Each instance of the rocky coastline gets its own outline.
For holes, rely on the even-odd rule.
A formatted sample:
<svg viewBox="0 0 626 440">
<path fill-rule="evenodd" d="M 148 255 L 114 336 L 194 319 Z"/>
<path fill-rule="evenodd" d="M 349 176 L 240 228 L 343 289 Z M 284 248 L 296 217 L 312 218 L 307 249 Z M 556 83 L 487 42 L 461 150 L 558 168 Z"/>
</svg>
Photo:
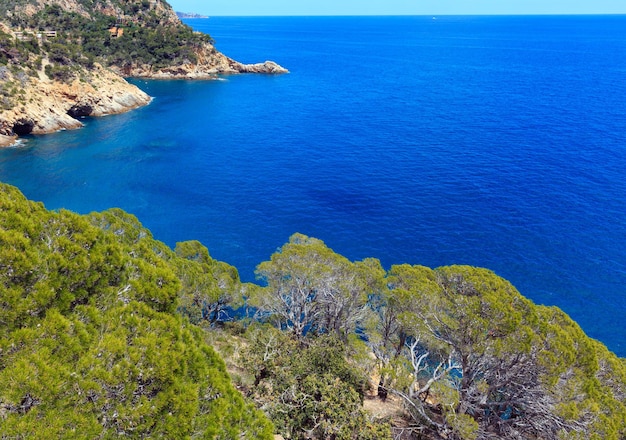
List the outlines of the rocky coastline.
<svg viewBox="0 0 626 440">
<path fill-rule="evenodd" d="M 284 74 L 288 70 L 271 61 L 255 64 L 242 64 L 228 57 L 216 49 L 210 36 L 196 32 L 181 22 L 176 13 L 165 0 L 142 1 L 136 0 L 89 2 L 74 0 L 16 0 L 10 5 L 0 3 L 0 146 L 12 145 L 22 136 L 32 134 L 44 134 L 66 129 L 76 129 L 83 126 L 81 119 L 125 112 L 148 104 L 152 98 L 135 85 L 129 83 L 125 78 L 214 80 L 220 76 L 246 73 L 263 74 Z"/>
<path fill-rule="evenodd" d="M 30 134 L 44 134 L 66 129 L 74 129 L 82 127 L 80 118 L 86 116 L 101 116 L 125 112 L 147 104 L 152 100 L 147 94 L 118 75 L 100 66 L 96 65 L 87 78 L 76 79 L 70 83 L 65 83 L 38 78 L 30 79 L 23 89 L 23 96 L 20 103 L 9 110 L 3 111 L 0 115 L 0 143 L 6 146 L 15 142 L 19 136 Z"/>
<path fill-rule="evenodd" d="M 135 67 L 131 70 L 103 67 L 97 64 L 69 83 L 49 80 L 41 71 L 38 77 L 29 79 L 24 85 L 20 103 L 12 108 L 0 112 L 0 148 L 15 144 L 21 136 L 31 134 L 45 134 L 67 129 L 76 129 L 82 127 L 81 118 L 89 116 L 96 117 L 126 112 L 148 104 L 152 98 L 136 86 L 127 82 L 124 77 L 132 77 L 150 79 L 196 79 L 200 80 L 215 79 L 222 75 L 246 73 L 269 74 L 285 74 L 288 70 L 271 61 L 255 64 L 243 64 L 229 58 L 208 45 L 199 52 L 197 62 L 155 70 L 148 66 Z"/>
</svg>

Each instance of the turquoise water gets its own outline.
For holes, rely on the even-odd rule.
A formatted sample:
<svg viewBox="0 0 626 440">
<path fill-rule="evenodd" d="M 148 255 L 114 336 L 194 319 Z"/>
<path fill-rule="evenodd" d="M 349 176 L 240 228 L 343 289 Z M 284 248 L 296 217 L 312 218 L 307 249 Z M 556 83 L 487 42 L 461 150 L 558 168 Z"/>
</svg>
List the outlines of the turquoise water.
<svg viewBox="0 0 626 440">
<path fill-rule="evenodd" d="M 187 22 L 213 36 L 219 49 L 244 63 L 273 59 L 291 70 L 289 76 L 233 76 L 220 81 L 133 81 L 155 98 L 151 105 L 124 115 L 85 120 L 85 129 L 29 139 L 21 147 L 0 151 L 0 180 L 16 185 L 31 199 L 43 201 L 49 209 L 63 207 L 83 213 L 118 206 L 134 214 L 162 241 L 172 246 L 179 240 L 197 239 L 206 244 L 214 257 L 238 266 L 243 280 L 254 280 L 254 269 L 296 231 L 317 237 L 351 259 L 379 257 L 386 268 L 397 262 L 428 265 L 467 264 L 491 268 L 536 302 L 561 307 L 582 325 L 585 331 L 626 357 L 626 179 L 626 16 L 581 17 L 414 17 L 214 18 Z"/>
</svg>

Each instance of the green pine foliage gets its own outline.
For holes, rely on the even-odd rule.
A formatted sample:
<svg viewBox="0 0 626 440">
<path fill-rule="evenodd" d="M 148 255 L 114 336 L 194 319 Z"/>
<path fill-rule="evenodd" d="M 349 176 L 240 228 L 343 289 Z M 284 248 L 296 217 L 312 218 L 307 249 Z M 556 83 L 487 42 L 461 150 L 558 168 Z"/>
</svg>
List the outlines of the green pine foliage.
<svg viewBox="0 0 626 440">
<path fill-rule="evenodd" d="M 5 438 L 145 438 L 272 439 L 272 425 L 233 388 L 222 361 L 204 341 L 203 331 L 175 312 L 182 284 L 177 275 L 179 256 L 155 239 L 134 218 L 117 209 L 85 217 L 67 211 L 49 212 L 40 204 L 28 201 L 13 187 L 2 185 L 0 189 L 0 431 Z"/>
<path fill-rule="evenodd" d="M 223 262 L 218 261 L 211 258 L 207 248 L 197 241 L 178 242 L 174 252 L 178 257 L 175 262 L 177 274 L 182 284 L 182 289 L 179 295 L 179 311 L 190 318 L 193 323 L 207 322 L 212 326 L 225 317 L 229 309 L 235 309 L 243 305 L 244 296 L 250 287 L 240 281 L 237 269 Z"/>
<path fill-rule="evenodd" d="M 265 286 L 241 283 L 236 269 L 211 257 L 207 248 L 197 241 L 179 242 L 174 251 L 154 238 L 135 217 L 118 209 L 82 216 L 65 210 L 47 211 L 42 204 L 28 201 L 16 188 L 0 184 L 0 428 L 3 438 L 142 438 L 271 439 L 275 427 L 286 439 L 386 439 L 420 433 L 420 438 L 457 440 L 526 439 L 546 440 L 571 439 L 626 439 L 626 363 L 588 336 L 559 308 L 534 305 L 509 283 L 489 270 L 466 266 L 428 267 L 397 264 L 386 271 L 375 258 L 352 263 L 319 240 L 298 233 L 257 270 Z M 377 419 L 364 410 L 364 399 L 375 389 L 384 408 L 387 399 L 403 403 L 404 430 L 396 430 L 390 418 Z M 245 304 L 255 306 L 241 323 L 224 324 L 226 313 Z M 231 384 L 226 364 L 207 342 L 220 339 L 219 347 L 243 395 Z"/>
</svg>

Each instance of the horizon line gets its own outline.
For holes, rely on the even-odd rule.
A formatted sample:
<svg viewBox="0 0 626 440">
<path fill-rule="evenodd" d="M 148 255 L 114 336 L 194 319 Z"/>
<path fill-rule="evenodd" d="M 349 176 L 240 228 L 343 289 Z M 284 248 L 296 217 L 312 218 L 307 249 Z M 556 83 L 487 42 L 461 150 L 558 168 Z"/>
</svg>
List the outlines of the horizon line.
<svg viewBox="0 0 626 440">
<path fill-rule="evenodd" d="M 609 12 L 587 13 L 519 13 L 487 13 L 455 14 L 448 13 L 440 14 L 255 14 L 248 15 L 238 14 L 205 14 L 193 12 L 175 11 L 184 14 L 195 14 L 205 16 L 203 17 L 186 17 L 190 19 L 197 18 L 226 17 L 248 17 L 252 18 L 257 17 L 345 17 L 470 17 L 493 16 L 500 16 L 504 17 L 513 16 L 626 16 L 626 12 L 619 12 L 613 13 Z"/>
</svg>

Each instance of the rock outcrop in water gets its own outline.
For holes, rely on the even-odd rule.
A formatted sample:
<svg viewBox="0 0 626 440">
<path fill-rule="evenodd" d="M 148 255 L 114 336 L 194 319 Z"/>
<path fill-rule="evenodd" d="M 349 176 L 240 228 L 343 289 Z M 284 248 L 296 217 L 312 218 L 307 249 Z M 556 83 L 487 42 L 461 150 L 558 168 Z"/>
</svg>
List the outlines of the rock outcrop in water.
<svg viewBox="0 0 626 440">
<path fill-rule="evenodd" d="M 193 31 L 181 22 L 167 2 L 159 0 L 149 2 L 138 0 L 105 0 L 96 4 L 82 0 L 16 0 L 10 5 L 0 3 L 0 109 L 0 146 L 11 145 L 20 135 L 39 134 L 82 127 L 80 118 L 120 113 L 148 104 L 151 98 L 137 87 L 127 82 L 124 77 L 135 77 L 161 79 L 212 79 L 220 75 L 245 73 L 272 74 L 288 73 L 286 69 L 271 61 L 255 64 L 241 64 L 216 50 L 210 37 Z"/>
</svg>

